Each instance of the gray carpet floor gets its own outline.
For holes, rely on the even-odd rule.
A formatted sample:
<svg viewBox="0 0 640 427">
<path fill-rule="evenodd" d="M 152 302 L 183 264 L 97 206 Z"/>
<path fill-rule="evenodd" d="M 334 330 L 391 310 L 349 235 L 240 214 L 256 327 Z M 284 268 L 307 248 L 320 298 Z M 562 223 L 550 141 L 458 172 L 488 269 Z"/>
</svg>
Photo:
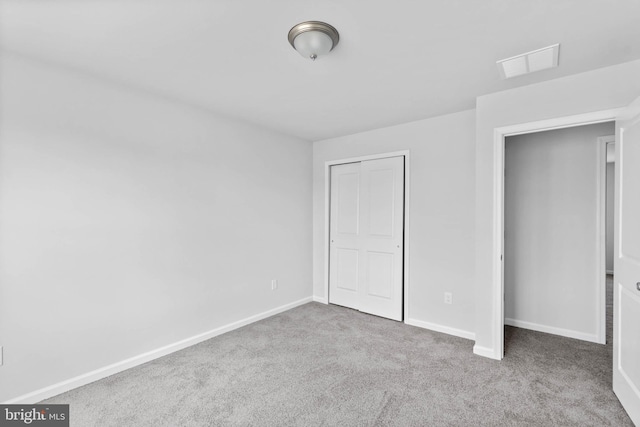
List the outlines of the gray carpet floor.
<svg viewBox="0 0 640 427">
<path fill-rule="evenodd" d="M 506 358 L 501 362 L 473 355 L 471 341 L 421 329 L 336 306 L 310 303 L 212 339 L 197 345 L 55 397 L 43 403 L 70 403 L 71 426 L 451 426 L 633 426 L 611 390 L 612 364 L 611 347 L 510 327 L 506 328 Z"/>
</svg>

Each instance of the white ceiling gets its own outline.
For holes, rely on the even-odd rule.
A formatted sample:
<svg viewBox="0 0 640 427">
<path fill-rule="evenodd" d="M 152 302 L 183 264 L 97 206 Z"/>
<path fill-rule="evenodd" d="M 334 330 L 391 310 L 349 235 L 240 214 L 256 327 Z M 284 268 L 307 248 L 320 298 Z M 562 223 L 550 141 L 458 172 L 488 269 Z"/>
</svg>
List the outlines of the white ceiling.
<svg viewBox="0 0 640 427">
<path fill-rule="evenodd" d="M 477 96 L 640 58 L 640 0 L 369 0 L 0 0 L 0 48 L 97 76 L 248 121 L 309 140 L 323 139 L 473 108 Z M 293 25 L 306 20 L 324 20 L 339 29 L 341 40 L 335 51 L 313 62 L 299 56 L 287 42 L 287 32 Z M 560 43 L 560 67 L 508 80 L 500 80 L 495 61 L 556 43 Z"/>
</svg>

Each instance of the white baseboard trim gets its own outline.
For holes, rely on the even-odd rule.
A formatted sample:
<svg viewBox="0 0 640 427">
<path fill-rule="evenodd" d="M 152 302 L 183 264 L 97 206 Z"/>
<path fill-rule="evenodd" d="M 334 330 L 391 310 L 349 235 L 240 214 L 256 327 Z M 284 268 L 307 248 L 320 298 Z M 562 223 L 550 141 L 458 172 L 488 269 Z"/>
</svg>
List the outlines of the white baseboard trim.
<svg viewBox="0 0 640 427">
<path fill-rule="evenodd" d="M 328 304 L 328 301 L 323 297 L 313 296 L 313 301 L 316 302 L 324 304 Z"/>
<path fill-rule="evenodd" d="M 415 319 L 405 319 L 404 323 L 409 325 L 418 327 L 451 335 L 471 340 L 475 340 L 475 333 L 454 328 L 433 323 L 423 321 Z"/>
<path fill-rule="evenodd" d="M 313 301 L 311 296 L 255 315 L 191 337 L 156 349 L 95 370 L 6 401 L 4 404 L 32 404 L 104 378 L 169 354 L 247 325 Z"/>
<path fill-rule="evenodd" d="M 534 323 L 530 322 L 507 318 L 504 318 L 504 324 L 507 325 L 551 334 L 597 343 L 602 344 L 598 338 L 597 334 L 590 334 L 577 331 L 554 327 Z"/>
<path fill-rule="evenodd" d="M 474 345 L 473 349 L 473 353 L 480 356 L 496 360 L 500 360 L 503 358 L 499 356 L 501 355 L 497 355 L 493 348 L 484 347 L 476 345 Z"/>
</svg>

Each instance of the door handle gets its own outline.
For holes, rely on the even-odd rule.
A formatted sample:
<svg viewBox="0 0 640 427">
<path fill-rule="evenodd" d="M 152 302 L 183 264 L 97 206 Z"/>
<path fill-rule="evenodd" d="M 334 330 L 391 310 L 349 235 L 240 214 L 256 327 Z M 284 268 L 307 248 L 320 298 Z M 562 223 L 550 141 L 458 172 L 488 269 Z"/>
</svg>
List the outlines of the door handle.
<svg viewBox="0 0 640 427">
<path fill-rule="evenodd" d="M 636 283 L 637 289 L 639 292 L 640 290 L 640 282 L 638 282 Z"/>
</svg>

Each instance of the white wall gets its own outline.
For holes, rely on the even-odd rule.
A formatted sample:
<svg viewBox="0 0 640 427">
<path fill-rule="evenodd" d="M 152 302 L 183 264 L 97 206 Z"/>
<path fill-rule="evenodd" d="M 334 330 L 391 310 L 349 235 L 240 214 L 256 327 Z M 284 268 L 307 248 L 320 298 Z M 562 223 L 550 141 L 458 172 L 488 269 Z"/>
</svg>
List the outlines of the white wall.
<svg viewBox="0 0 640 427">
<path fill-rule="evenodd" d="M 474 329 L 474 162 L 474 110 L 463 112 L 313 143 L 313 221 L 314 297 L 324 298 L 325 192 L 325 162 L 353 157 L 410 149 L 410 197 L 409 274 L 409 300 L 407 318 L 420 322 L 424 326 L 472 337 Z M 453 305 L 444 305 L 444 292 L 453 292 Z"/>
<path fill-rule="evenodd" d="M 507 137 L 505 145 L 505 234 L 504 265 L 505 323 L 520 327 L 598 342 L 599 336 L 603 278 L 598 267 L 601 255 L 599 217 L 601 203 L 598 185 L 600 170 L 598 151 L 600 147 L 597 137 L 615 134 L 614 122 L 590 125 Z"/>
<path fill-rule="evenodd" d="M 475 277 L 476 319 L 475 326 L 476 338 L 475 353 L 500 359 L 499 329 L 495 321 L 500 315 L 498 288 L 499 271 L 494 268 L 499 255 L 494 243 L 497 228 L 494 179 L 497 173 L 494 140 L 494 130 L 500 127 L 588 113 L 626 106 L 640 94 L 640 60 L 627 63 L 483 96 L 477 98 L 476 109 L 476 240 L 476 273 Z"/>
<path fill-rule="evenodd" d="M 614 270 L 614 218 L 615 186 L 615 163 L 611 162 L 606 165 L 606 271 L 612 273 Z"/>
<path fill-rule="evenodd" d="M 0 107 L 2 116 L 0 145 L 0 345 L 4 345 L 4 366 L 0 367 L 0 402 L 218 327 L 311 296 L 311 180 L 312 148 L 310 143 L 214 115 L 198 109 L 50 65 L 4 54 L 1 65 Z M 270 291 L 270 279 L 279 279 L 279 290 Z"/>
</svg>

